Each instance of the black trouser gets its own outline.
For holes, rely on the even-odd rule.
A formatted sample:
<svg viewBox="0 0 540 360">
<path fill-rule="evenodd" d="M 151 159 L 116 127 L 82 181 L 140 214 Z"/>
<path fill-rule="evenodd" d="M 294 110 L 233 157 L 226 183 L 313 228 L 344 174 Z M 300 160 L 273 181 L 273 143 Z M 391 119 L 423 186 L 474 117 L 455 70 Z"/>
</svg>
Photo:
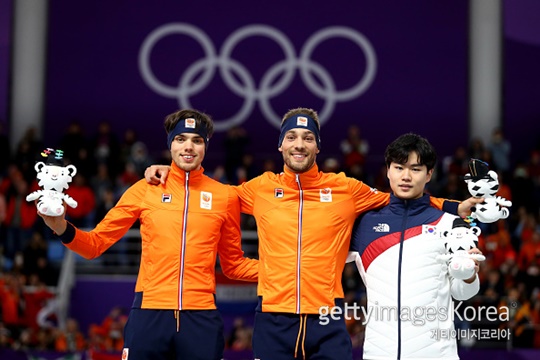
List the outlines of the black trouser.
<svg viewBox="0 0 540 360">
<path fill-rule="evenodd" d="M 155 310 L 132 308 L 124 330 L 124 352 L 128 352 L 128 360 L 219 360 L 223 358 L 224 341 L 223 332 L 223 322 L 219 310 L 184 310 L 180 311 L 168 310 Z"/>
<path fill-rule="evenodd" d="M 336 320 L 328 317 L 328 323 L 322 322 L 318 314 L 267 313 L 258 311 L 255 315 L 253 346 L 255 359 L 266 360 L 314 359 L 337 360 L 347 360 L 352 359 L 352 345 L 343 316 Z"/>
</svg>

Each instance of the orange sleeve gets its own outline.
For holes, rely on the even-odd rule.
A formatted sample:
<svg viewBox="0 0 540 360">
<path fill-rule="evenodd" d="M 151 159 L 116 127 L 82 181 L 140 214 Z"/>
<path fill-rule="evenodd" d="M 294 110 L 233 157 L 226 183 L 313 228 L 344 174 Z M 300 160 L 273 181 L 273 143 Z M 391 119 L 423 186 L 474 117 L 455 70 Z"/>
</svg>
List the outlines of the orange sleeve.
<svg viewBox="0 0 540 360">
<path fill-rule="evenodd" d="M 235 187 L 234 188 L 240 200 L 241 213 L 253 215 L 253 205 L 256 193 L 260 183 L 260 181 L 263 175 L 255 178 L 249 181 L 243 183 Z"/>
<path fill-rule="evenodd" d="M 141 206 L 147 186 L 151 186 L 143 179 L 129 188 L 123 195 L 117 204 L 108 212 L 103 220 L 90 232 L 86 232 L 75 228 L 75 232 L 74 237 L 71 242 L 62 235 L 61 238 L 66 247 L 87 259 L 93 259 L 99 256 L 115 243 L 122 238 L 140 216 Z"/>
<path fill-rule="evenodd" d="M 431 206 L 436 208 L 442 210 L 443 202 L 444 204 L 444 199 L 437 198 L 430 196 L 430 204 Z"/>
<path fill-rule="evenodd" d="M 355 202 L 355 210 L 357 215 L 364 212 L 375 209 L 380 208 L 390 203 L 390 194 L 388 193 L 380 192 L 377 190 L 356 179 L 349 178 L 350 183 L 349 185 L 351 189 L 352 193 L 352 197 Z"/>
<path fill-rule="evenodd" d="M 389 204 L 390 200 L 390 194 L 382 192 L 370 187 L 364 183 L 355 179 L 350 179 L 353 196 L 355 200 L 357 214 L 364 213 L 362 212 L 379 208 Z M 440 198 L 430 197 L 430 202 L 431 206 L 440 210 L 456 215 L 458 215 L 458 207 L 460 203 L 459 201 L 451 200 Z"/>
<path fill-rule="evenodd" d="M 224 274 L 231 279 L 249 281 L 258 281 L 258 260 L 246 258 L 241 248 L 240 211 L 240 203 L 236 191 L 230 188 L 229 193 L 228 205 L 226 215 L 226 220 L 222 226 L 221 237 L 218 244 L 218 251 L 221 267 Z"/>
<path fill-rule="evenodd" d="M 431 196 L 430 199 L 430 205 L 433 207 L 451 214 L 459 216 L 458 211 L 458 207 L 460 203 L 459 201 L 440 198 L 438 198 Z"/>
</svg>

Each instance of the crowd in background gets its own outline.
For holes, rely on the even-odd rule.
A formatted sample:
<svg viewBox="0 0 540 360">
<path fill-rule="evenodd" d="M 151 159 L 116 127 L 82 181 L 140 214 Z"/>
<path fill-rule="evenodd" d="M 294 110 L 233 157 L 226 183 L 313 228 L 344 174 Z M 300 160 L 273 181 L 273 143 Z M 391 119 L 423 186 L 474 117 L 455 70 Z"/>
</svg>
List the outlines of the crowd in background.
<svg viewBox="0 0 540 360">
<path fill-rule="evenodd" d="M 433 196 L 462 200 L 470 196 L 462 176 L 469 172 L 468 163 L 470 158 L 485 160 L 499 175 L 499 195 L 513 202 L 510 217 L 492 224 L 478 224 L 482 230 L 479 247 L 488 259 L 480 265 L 481 288 L 479 294 L 467 302 L 480 312 L 487 307 L 509 308 L 509 318 L 498 321 L 479 319 L 458 323 L 457 327 L 504 329 L 510 330 L 512 339 L 494 339 L 490 341 L 462 339 L 461 346 L 540 347 L 540 142 L 523 161 L 512 160 L 511 146 L 500 129 L 494 129 L 489 144 L 477 139 L 456 148 L 454 154 L 441 158 L 428 190 Z M 12 153 L 9 138 L 2 130 L 0 122 L 0 263 L 0 347 L 19 349 L 46 349 L 64 351 L 95 349 L 115 351 L 121 350 L 121 340 L 125 314 L 118 308 L 114 308 L 106 319 L 96 319 L 96 325 L 87 330 L 78 328 L 77 319 L 69 319 L 62 330 L 55 326 L 55 321 L 42 312 L 53 299 L 59 270 L 49 259 L 48 244 L 51 234 L 37 215 L 34 203 L 26 202 L 25 196 L 38 188 L 34 167 L 37 157 L 45 147 L 33 128 L 29 128 Z M 167 165 L 171 161 L 169 152 L 150 154 L 145 143 L 139 141 L 135 132 L 130 129 L 121 135 L 113 133 L 109 122 L 103 121 L 92 135 L 86 134 L 80 124 L 73 122 L 55 147 L 64 151 L 66 162 L 76 165 L 78 172 L 66 192 L 78 202 L 77 208 L 67 208 L 67 219 L 79 227 L 91 228 L 104 217 L 127 188 L 142 178 L 147 165 L 159 163 Z M 262 159 L 249 152 L 250 135 L 239 126 L 229 130 L 223 144 L 212 144 L 213 148 L 221 147 L 224 157 L 223 163 L 207 170 L 208 174 L 221 182 L 239 184 L 267 170 L 280 172 L 281 164 L 277 165 L 274 159 Z M 369 139 L 363 138 L 359 127 L 351 125 L 337 149 L 326 149 L 328 157 L 320 157 L 319 167 L 324 171 L 343 171 L 349 176 L 357 178 L 382 191 L 389 191 L 384 164 L 378 172 L 368 173 L 366 164 L 370 162 Z M 354 264 L 347 264 L 343 276 L 346 302 L 366 305 L 365 290 Z M 227 337 L 228 348 L 241 350 L 250 349 L 251 329 L 239 317 Z M 360 347 L 363 341 L 364 327 L 362 319 L 350 319 L 347 324 L 354 347 Z M 243 217 L 243 230 L 257 229 L 251 217 Z"/>
</svg>

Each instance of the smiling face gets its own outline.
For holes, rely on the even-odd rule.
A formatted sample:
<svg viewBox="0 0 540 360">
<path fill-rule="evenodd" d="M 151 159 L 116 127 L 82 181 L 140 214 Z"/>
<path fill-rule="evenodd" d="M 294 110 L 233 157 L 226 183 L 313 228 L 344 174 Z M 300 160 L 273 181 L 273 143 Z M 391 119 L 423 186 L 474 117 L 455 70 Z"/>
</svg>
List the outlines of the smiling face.
<svg viewBox="0 0 540 360">
<path fill-rule="evenodd" d="M 420 165 L 418 154 L 415 152 L 410 152 L 406 164 L 399 164 L 395 162 L 391 162 L 387 170 L 387 176 L 389 180 L 391 188 L 395 196 L 401 199 L 408 200 L 420 198 L 423 195 L 425 186 L 431 179 L 433 169 L 428 171 L 426 165 Z"/>
<path fill-rule="evenodd" d="M 205 143 L 203 138 L 199 134 L 191 133 L 182 133 L 175 136 L 175 137 L 171 144 L 171 149 L 170 149 L 172 158 L 176 165 L 182 170 L 187 171 L 199 170 L 205 155 Z"/>
<path fill-rule="evenodd" d="M 315 164 L 316 156 L 319 152 L 315 136 L 311 131 L 299 128 L 295 128 L 288 131 L 285 135 L 282 144 L 278 149 L 282 154 L 285 165 L 291 170 L 297 173 L 302 173 L 307 171 Z"/>
</svg>

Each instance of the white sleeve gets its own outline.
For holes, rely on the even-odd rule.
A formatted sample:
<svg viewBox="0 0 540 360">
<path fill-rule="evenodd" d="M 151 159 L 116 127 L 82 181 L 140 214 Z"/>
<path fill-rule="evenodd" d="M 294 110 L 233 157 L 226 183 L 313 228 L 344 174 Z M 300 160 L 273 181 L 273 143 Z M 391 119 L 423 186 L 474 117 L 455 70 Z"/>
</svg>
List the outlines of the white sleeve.
<svg viewBox="0 0 540 360">
<path fill-rule="evenodd" d="M 480 285 L 478 274 L 476 274 L 476 278 L 473 282 L 469 284 L 462 280 L 457 279 L 450 277 L 451 287 L 451 294 L 454 299 L 459 300 L 467 300 L 471 298 L 476 295 L 479 291 Z"/>
<path fill-rule="evenodd" d="M 346 261 L 346 263 L 355 262 L 357 257 L 359 256 L 358 252 L 356 251 L 349 251 Z"/>
</svg>

